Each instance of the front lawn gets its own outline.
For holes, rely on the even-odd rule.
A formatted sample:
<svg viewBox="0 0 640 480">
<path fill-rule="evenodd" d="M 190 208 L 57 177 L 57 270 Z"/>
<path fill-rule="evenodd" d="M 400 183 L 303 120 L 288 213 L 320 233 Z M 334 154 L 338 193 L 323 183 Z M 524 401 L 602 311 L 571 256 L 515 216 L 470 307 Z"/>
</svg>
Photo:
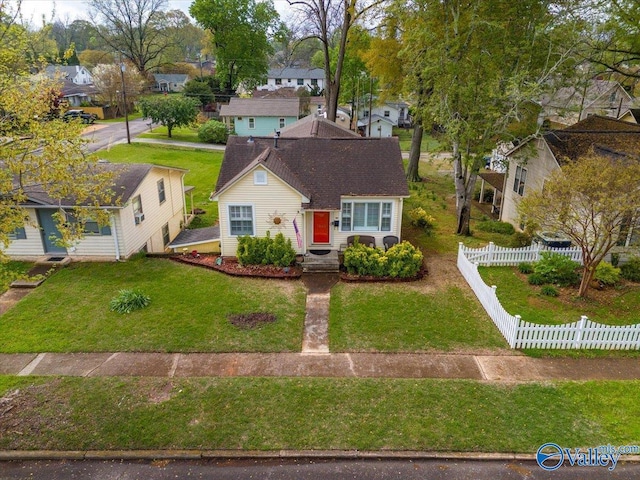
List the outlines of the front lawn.
<svg viewBox="0 0 640 480">
<path fill-rule="evenodd" d="M 143 258 L 119 263 L 75 263 L 57 272 L 14 307 L 0 317 L 0 352 L 93 352 L 126 351 L 157 352 L 281 352 L 300 351 L 305 308 L 305 291 L 300 282 L 234 278 L 216 272 L 163 259 Z M 118 314 L 109 310 L 109 302 L 120 290 L 137 288 L 152 298 L 150 306 L 129 314 Z M 269 311 L 277 316 L 276 322 L 249 331 L 232 326 L 226 317 L 230 314 L 239 314 Z"/>
<path fill-rule="evenodd" d="M 209 196 L 214 189 L 220 169 L 224 152 L 220 151 L 198 150 L 175 148 L 165 145 L 153 145 L 134 143 L 114 145 L 110 150 L 102 150 L 98 154 L 101 158 L 120 163 L 148 163 L 181 168 L 189 170 L 185 177 L 184 183 L 195 187 L 193 193 L 195 208 L 205 209 L 205 214 L 197 216 L 191 226 L 192 228 L 212 226 L 216 223 L 218 216 L 217 202 L 209 202 Z M 187 206 L 190 207 L 189 195 L 187 195 Z"/>
<path fill-rule="evenodd" d="M 601 445 L 636 445 L 640 426 L 640 405 L 637 401 L 638 381 L 618 382 L 559 382 L 540 384 L 495 384 L 458 380 L 409 379 L 256 378 L 38 378 L 0 377 L 0 397 L 5 397 L 4 413 L 0 418 L 0 449 L 51 450 L 232 449 L 257 450 L 374 450 L 515 452 L 533 454 L 540 445 L 552 441 L 564 447 L 595 447 Z"/>
<path fill-rule="evenodd" d="M 459 349 L 493 349 L 506 347 L 506 343 L 482 308 L 469 293 L 455 286 L 449 286 L 429 291 L 420 291 L 421 285 L 426 288 L 430 279 L 414 284 L 405 283 L 393 284 L 340 284 L 332 289 L 330 312 L 330 351 L 356 351 L 413 352 L 435 350 L 447 351 Z"/>
<path fill-rule="evenodd" d="M 398 136 L 401 150 L 404 151 L 409 152 L 411 147 L 411 141 L 413 133 L 413 128 L 408 129 L 396 127 L 393 127 L 393 136 Z M 421 144 L 421 152 L 436 152 L 441 150 L 440 142 L 434 137 L 428 133 L 424 133 Z"/>
<path fill-rule="evenodd" d="M 198 137 L 198 127 L 186 126 L 188 127 L 174 127 L 172 130 L 172 135 L 170 139 L 168 136 L 168 130 L 166 126 L 160 126 L 153 127 L 152 131 L 138 135 L 138 137 L 145 138 L 149 138 L 163 140 L 171 140 L 188 142 L 199 143 L 204 143 Z"/>
<path fill-rule="evenodd" d="M 505 309 L 512 315 L 520 315 L 524 321 L 550 325 L 576 322 L 585 314 L 592 321 L 612 325 L 624 325 L 638 323 L 640 319 L 640 285 L 628 283 L 624 286 L 616 287 L 608 287 L 602 292 L 590 291 L 592 298 L 577 298 L 577 288 L 556 288 L 561 294 L 557 297 L 541 295 L 541 287 L 529 285 L 525 276 L 519 273 L 516 267 L 479 267 L 479 272 L 487 285 L 496 285 L 498 298 Z"/>
</svg>

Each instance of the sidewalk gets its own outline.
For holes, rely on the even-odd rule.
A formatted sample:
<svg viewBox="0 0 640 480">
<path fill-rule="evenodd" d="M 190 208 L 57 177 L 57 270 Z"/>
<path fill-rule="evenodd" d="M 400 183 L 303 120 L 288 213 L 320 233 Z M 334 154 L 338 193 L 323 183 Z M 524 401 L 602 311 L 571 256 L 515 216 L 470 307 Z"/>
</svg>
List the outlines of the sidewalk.
<svg viewBox="0 0 640 480">
<path fill-rule="evenodd" d="M 225 151 L 225 145 L 220 145 L 207 143 L 203 143 L 189 142 L 173 140 L 169 138 L 163 139 L 143 138 L 135 137 L 131 139 L 132 143 L 144 143 L 160 145 L 170 145 L 187 148 L 194 149 Z"/>
</svg>

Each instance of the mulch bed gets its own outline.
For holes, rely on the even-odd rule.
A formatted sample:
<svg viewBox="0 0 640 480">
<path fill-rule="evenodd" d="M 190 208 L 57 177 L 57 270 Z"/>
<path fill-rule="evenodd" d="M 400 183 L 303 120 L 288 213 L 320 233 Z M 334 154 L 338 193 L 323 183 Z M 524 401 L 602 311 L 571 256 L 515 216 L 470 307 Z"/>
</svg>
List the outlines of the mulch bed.
<svg viewBox="0 0 640 480">
<path fill-rule="evenodd" d="M 232 314 L 227 316 L 227 317 L 231 324 L 241 329 L 251 329 L 259 327 L 266 324 L 275 322 L 277 320 L 276 315 L 265 312 L 253 312 L 255 313 L 241 314 Z"/>
<path fill-rule="evenodd" d="M 426 268 L 422 268 L 415 276 L 406 278 L 371 276 L 363 276 L 355 274 L 350 274 L 343 271 L 339 274 L 342 281 L 354 283 L 358 282 L 369 283 L 381 282 L 394 283 L 411 282 L 421 280 L 427 273 Z"/>
<path fill-rule="evenodd" d="M 270 265 L 252 265 L 244 266 L 239 264 L 235 258 L 231 257 L 224 257 L 220 265 L 215 264 L 220 256 L 212 254 L 199 254 L 196 258 L 191 255 L 175 255 L 170 257 L 172 260 L 218 271 L 234 276 L 286 279 L 297 279 L 301 277 L 303 270 L 299 267 L 290 267 L 287 273 L 283 268 Z"/>
</svg>

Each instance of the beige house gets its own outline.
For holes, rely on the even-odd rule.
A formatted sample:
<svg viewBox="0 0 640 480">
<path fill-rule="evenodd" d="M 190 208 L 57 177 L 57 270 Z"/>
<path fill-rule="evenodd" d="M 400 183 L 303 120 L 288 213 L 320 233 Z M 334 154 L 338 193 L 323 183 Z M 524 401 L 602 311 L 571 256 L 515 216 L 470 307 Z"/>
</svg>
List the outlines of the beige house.
<svg viewBox="0 0 640 480">
<path fill-rule="evenodd" d="M 403 200 L 409 196 L 398 141 L 394 138 L 371 139 L 342 135 L 342 138 L 303 137 L 299 138 L 229 137 L 220 174 L 212 199 L 218 202 L 221 252 L 223 256 L 235 256 L 238 237 L 245 235 L 262 237 L 269 233 L 273 236 L 280 232 L 290 239 L 297 252 L 301 254 L 318 250 L 337 251 L 346 247 L 349 238 L 358 235 L 373 237 L 377 246 L 382 246 L 385 235 L 401 237 Z"/>
<path fill-rule="evenodd" d="M 517 210 L 520 200 L 530 192 L 543 190 L 545 181 L 553 171 L 585 154 L 592 148 L 607 153 L 613 152 L 637 156 L 640 151 L 640 125 L 602 116 L 593 115 L 563 130 L 553 130 L 540 137 L 524 142 L 507 153 L 507 172 L 505 177 L 500 212 L 500 220 L 511 223 L 522 228 Z M 620 247 L 640 247 L 640 231 L 630 226 L 624 238 L 620 239 Z"/>
<path fill-rule="evenodd" d="M 186 170 L 147 164 L 117 164 L 103 163 L 98 167 L 118 172 L 113 190 L 120 193 L 120 203 L 104 206 L 111 214 L 111 225 L 101 226 L 94 222 L 87 222 L 84 239 L 69 247 L 62 247 L 54 239 L 60 235 L 52 216 L 59 208 L 44 192 L 31 191 L 26 206 L 31 221 L 22 228 L 17 229 L 5 253 L 14 259 L 36 260 L 42 257 L 69 257 L 73 259 L 117 260 L 124 259 L 140 251 L 159 253 L 167 251 L 169 243 L 176 237 L 187 220 L 183 180 Z"/>
</svg>

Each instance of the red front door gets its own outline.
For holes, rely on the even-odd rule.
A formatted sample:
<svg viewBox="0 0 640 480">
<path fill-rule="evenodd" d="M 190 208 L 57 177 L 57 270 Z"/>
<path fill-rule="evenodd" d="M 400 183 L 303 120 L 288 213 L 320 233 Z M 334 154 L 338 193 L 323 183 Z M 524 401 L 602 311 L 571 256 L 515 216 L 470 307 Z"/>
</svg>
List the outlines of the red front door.
<svg viewBox="0 0 640 480">
<path fill-rule="evenodd" d="M 313 212 L 313 243 L 317 244 L 322 243 L 328 244 L 330 240 L 330 212 Z"/>
</svg>

